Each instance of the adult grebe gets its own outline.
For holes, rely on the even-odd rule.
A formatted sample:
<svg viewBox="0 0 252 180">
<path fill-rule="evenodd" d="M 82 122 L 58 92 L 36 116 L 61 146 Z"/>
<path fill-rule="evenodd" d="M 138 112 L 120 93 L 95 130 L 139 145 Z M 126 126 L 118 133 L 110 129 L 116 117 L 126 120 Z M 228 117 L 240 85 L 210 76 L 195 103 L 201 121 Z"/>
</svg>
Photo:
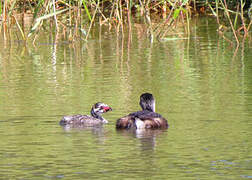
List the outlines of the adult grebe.
<svg viewBox="0 0 252 180">
<path fill-rule="evenodd" d="M 139 103 L 142 109 L 142 111 L 140 111 L 134 112 L 117 120 L 116 124 L 116 128 L 119 129 L 127 129 L 131 128 L 142 129 L 163 129 L 168 128 L 168 124 L 167 120 L 157 113 L 155 113 L 155 101 L 153 95 L 149 93 L 145 93 L 140 96 L 140 103 Z"/>
<path fill-rule="evenodd" d="M 70 124 L 75 125 L 92 126 L 102 125 L 103 124 L 108 123 L 108 121 L 102 117 L 102 113 L 105 113 L 112 110 L 112 108 L 105 104 L 100 102 L 98 102 L 92 106 L 91 112 L 91 116 L 87 115 L 79 115 L 65 116 L 61 119 L 60 124 L 61 125 L 68 125 Z"/>
</svg>

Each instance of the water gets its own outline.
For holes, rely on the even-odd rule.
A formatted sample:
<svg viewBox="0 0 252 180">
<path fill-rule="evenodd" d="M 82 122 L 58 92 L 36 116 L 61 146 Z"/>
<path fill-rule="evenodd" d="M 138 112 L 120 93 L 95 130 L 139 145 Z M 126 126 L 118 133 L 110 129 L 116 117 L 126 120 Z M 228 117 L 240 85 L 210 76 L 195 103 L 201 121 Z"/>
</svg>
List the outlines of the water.
<svg viewBox="0 0 252 180">
<path fill-rule="evenodd" d="M 4 179 L 183 179 L 252 179 L 252 136 L 251 132 L 252 92 L 252 61 L 251 45 L 246 43 L 240 47 L 238 51 L 216 33 L 216 25 L 213 20 L 203 18 L 195 21 L 195 27 L 192 31 L 190 40 L 178 40 L 150 43 L 141 30 L 141 25 L 135 24 L 131 42 L 126 32 L 124 37 L 117 36 L 115 32 L 110 32 L 104 28 L 100 36 L 95 33 L 88 43 L 69 43 L 64 41 L 54 44 L 50 33 L 38 40 L 36 46 L 22 44 L 14 40 L 10 43 L 1 43 L 0 54 L 0 177 Z M 115 126 L 116 119 L 129 113 L 139 110 L 139 95 L 144 92 L 152 92 L 156 99 L 156 110 L 168 120 L 170 126 L 169 130 L 134 131 L 116 131 Z M 100 128 L 62 128 L 58 123 L 63 115 L 80 113 L 89 114 L 92 104 L 99 101 L 109 104 L 115 110 L 103 115 L 110 123 Z"/>
</svg>

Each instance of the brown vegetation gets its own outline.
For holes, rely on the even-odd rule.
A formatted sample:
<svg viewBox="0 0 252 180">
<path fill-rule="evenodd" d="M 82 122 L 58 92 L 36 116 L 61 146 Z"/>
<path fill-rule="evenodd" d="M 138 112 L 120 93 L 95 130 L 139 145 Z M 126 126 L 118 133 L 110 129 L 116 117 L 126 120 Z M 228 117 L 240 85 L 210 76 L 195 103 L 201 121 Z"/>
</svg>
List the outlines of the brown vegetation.
<svg viewBox="0 0 252 180">
<path fill-rule="evenodd" d="M 216 0 L 211 2 L 200 0 L 168 0 L 160 1 L 140 0 L 136 1 L 128 0 L 103 1 L 85 0 L 78 1 L 68 0 L 27 0 L 23 1 L 17 0 L 10 0 L 8 1 L 2 1 L 0 6 L 1 12 L 1 30 L 6 41 L 8 37 L 9 30 L 14 24 L 18 29 L 23 40 L 32 39 L 34 42 L 41 31 L 42 30 L 52 31 L 56 33 L 60 33 L 70 41 L 75 41 L 78 39 L 87 40 L 90 35 L 90 31 L 93 26 L 98 25 L 102 26 L 105 25 L 111 28 L 115 28 L 118 33 L 123 33 L 126 26 L 131 33 L 132 22 L 139 22 L 146 24 L 147 34 L 151 41 L 155 38 L 158 40 L 164 39 L 169 31 L 171 32 L 176 31 L 178 26 L 183 27 L 185 34 L 190 35 L 190 18 L 194 15 L 204 14 L 215 16 L 219 27 L 218 31 L 225 38 L 225 32 L 232 31 L 238 45 L 240 37 L 247 38 L 252 22 L 246 15 L 246 11 L 250 11 L 248 2 L 238 1 L 234 4 L 229 5 L 227 1 Z"/>
</svg>

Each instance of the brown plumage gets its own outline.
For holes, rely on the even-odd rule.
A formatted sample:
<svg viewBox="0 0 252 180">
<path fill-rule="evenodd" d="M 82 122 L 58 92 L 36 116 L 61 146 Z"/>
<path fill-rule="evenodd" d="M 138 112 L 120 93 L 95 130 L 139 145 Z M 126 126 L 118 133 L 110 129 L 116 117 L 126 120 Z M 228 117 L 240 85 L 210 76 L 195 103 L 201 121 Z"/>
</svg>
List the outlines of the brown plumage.
<svg viewBox="0 0 252 180">
<path fill-rule="evenodd" d="M 95 118 L 89 115 L 81 115 L 80 114 L 76 115 L 64 116 L 60 122 L 61 125 L 71 124 L 72 125 L 79 125 L 92 126 L 101 125 L 105 123 L 107 123 L 97 118 Z"/>
<path fill-rule="evenodd" d="M 142 111 L 139 111 L 132 113 L 117 120 L 116 127 L 118 129 L 127 129 L 131 128 L 144 129 L 163 129 L 168 128 L 168 123 L 166 119 L 159 114 L 155 112 L 155 101 L 153 95 L 148 93 L 145 93 L 140 96 L 140 106 L 142 107 Z"/>
<path fill-rule="evenodd" d="M 108 123 L 108 121 L 102 117 L 102 113 L 105 113 L 112 110 L 109 106 L 103 103 L 98 102 L 92 106 L 91 112 L 91 116 L 89 115 L 75 115 L 65 116 L 61 119 L 60 124 L 61 125 L 73 125 L 90 126 L 94 126 L 101 125 L 107 123 Z"/>
</svg>

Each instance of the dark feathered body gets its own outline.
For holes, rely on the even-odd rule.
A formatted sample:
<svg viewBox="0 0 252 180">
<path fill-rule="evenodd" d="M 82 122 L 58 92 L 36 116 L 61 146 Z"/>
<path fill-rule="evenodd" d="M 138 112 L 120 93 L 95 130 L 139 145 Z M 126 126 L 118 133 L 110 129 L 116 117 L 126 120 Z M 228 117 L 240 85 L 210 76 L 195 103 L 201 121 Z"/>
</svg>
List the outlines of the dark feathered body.
<svg viewBox="0 0 252 180">
<path fill-rule="evenodd" d="M 153 112 L 145 110 L 142 111 L 140 111 L 132 113 L 128 115 L 117 120 L 116 127 L 118 129 L 138 128 L 151 129 L 161 129 L 168 128 L 168 124 L 166 119 L 161 116 L 160 114 Z"/>
<path fill-rule="evenodd" d="M 92 106 L 90 114 L 91 114 L 91 116 L 87 115 L 75 115 L 65 116 L 61 119 L 60 124 L 61 125 L 71 125 L 76 126 L 80 125 L 81 126 L 96 126 L 108 123 L 108 121 L 102 117 L 102 114 L 112 110 L 113 109 L 106 104 L 99 102 Z"/>
<path fill-rule="evenodd" d="M 103 120 L 102 122 L 101 120 L 88 115 L 75 115 L 71 116 L 64 116 L 60 122 L 60 125 L 72 124 L 73 125 L 79 125 L 92 126 L 101 125 L 103 124 Z"/>
<path fill-rule="evenodd" d="M 142 111 L 139 111 L 132 113 L 117 120 L 116 127 L 118 129 L 126 129 L 130 128 L 145 129 L 163 129 L 168 128 L 168 124 L 167 120 L 157 113 L 155 113 L 155 101 L 153 95 L 149 93 L 145 93 L 140 96 L 140 101 L 139 103 L 142 108 Z"/>
</svg>

